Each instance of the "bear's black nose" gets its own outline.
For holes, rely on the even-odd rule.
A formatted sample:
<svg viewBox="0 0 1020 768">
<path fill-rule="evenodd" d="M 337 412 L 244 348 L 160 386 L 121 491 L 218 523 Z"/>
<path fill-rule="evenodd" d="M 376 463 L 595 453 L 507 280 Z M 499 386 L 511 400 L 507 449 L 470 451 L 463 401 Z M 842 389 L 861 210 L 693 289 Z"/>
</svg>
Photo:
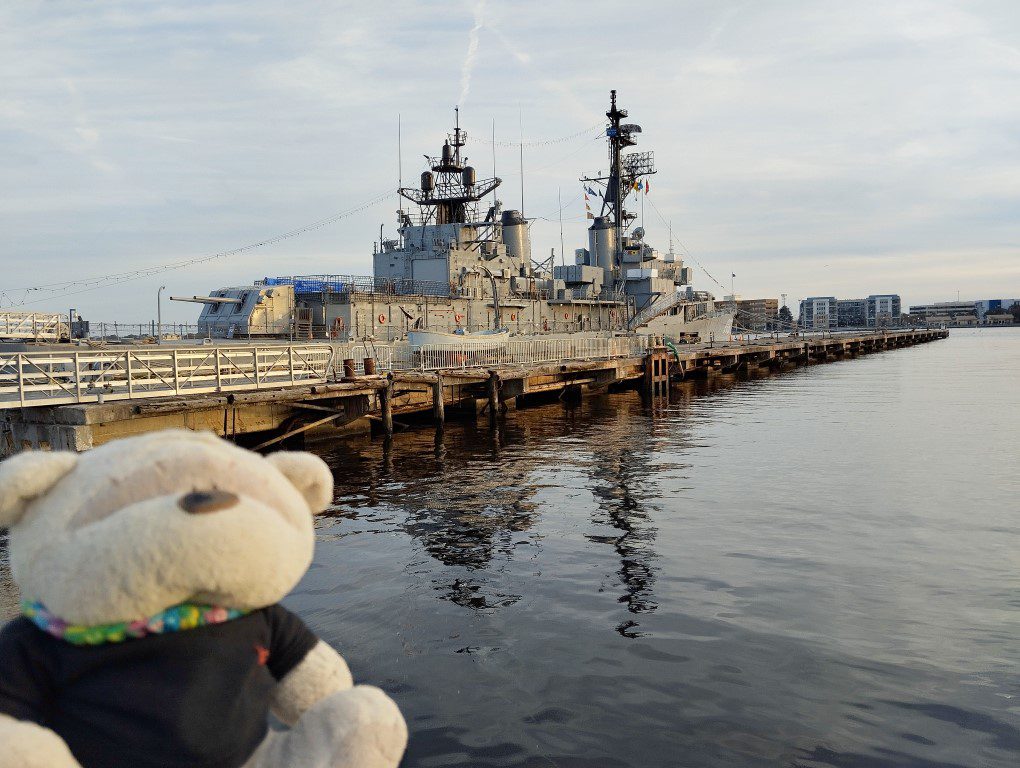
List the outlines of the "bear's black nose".
<svg viewBox="0 0 1020 768">
<path fill-rule="evenodd" d="M 205 514 L 220 511 L 234 506 L 239 500 L 235 494 L 215 489 L 206 491 L 193 491 L 180 498 L 177 505 L 188 514 Z"/>
</svg>

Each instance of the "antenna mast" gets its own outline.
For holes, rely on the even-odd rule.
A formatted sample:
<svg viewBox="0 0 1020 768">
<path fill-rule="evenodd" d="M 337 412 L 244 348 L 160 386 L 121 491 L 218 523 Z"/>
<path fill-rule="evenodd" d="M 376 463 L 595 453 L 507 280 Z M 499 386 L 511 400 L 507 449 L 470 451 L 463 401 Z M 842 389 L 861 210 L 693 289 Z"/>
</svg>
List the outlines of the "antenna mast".
<svg viewBox="0 0 1020 768">
<path fill-rule="evenodd" d="M 495 120 L 493 117 L 492 122 L 492 150 L 493 172 L 493 177 L 496 178 L 496 145 Z M 493 190 L 493 205 L 495 206 L 497 202 L 495 188 Z"/>
<path fill-rule="evenodd" d="M 399 188 L 400 196 L 420 206 L 422 225 L 439 225 L 451 223 L 467 223 L 475 221 L 477 217 L 476 203 L 493 191 L 501 183 L 499 178 L 478 179 L 474 168 L 469 165 L 461 150 L 467 143 L 467 134 L 459 128 L 459 107 L 455 107 L 455 129 L 453 134 L 448 134 L 439 156 L 425 156 L 430 169 L 421 173 L 420 188 Z"/>
<path fill-rule="evenodd" d="M 398 112 L 398 216 L 400 215 L 399 210 L 402 206 L 400 202 L 400 196 L 399 189 L 403 187 L 402 180 L 402 145 L 401 122 L 401 116 Z"/>
<path fill-rule="evenodd" d="M 519 150 L 520 148 L 520 174 L 521 196 L 521 211 L 522 217 L 524 217 L 525 207 L 524 203 L 525 197 L 524 191 L 525 189 L 524 175 L 523 154 L 524 143 L 523 140 L 523 113 L 519 106 L 519 119 L 520 141 Z"/>
<path fill-rule="evenodd" d="M 561 265 L 565 265 L 565 250 L 564 245 L 563 222 L 563 212 L 561 188 L 558 189 L 559 224 L 561 247 Z"/>
<path fill-rule="evenodd" d="M 622 264 L 623 242 L 623 218 L 622 214 L 623 190 L 623 181 L 621 171 L 621 156 L 622 146 L 620 126 L 622 118 L 627 117 L 627 110 L 618 109 L 616 102 L 616 91 L 614 88 L 611 92 L 611 105 L 606 114 L 610 121 L 610 126 L 607 131 L 610 141 L 610 161 L 611 165 L 608 183 L 609 201 L 616 231 L 614 261 L 616 265 Z"/>
</svg>

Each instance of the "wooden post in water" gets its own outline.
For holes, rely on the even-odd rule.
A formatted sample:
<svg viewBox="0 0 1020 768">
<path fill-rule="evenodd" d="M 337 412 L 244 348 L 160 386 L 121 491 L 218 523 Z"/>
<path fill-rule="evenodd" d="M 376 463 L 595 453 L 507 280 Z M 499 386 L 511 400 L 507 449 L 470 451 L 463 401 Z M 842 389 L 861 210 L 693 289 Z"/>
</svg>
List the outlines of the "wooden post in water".
<svg viewBox="0 0 1020 768">
<path fill-rule="evenodd" d="M 343 378 L 346 380 L 351 380 L 355 378 L 355 359 L 343 359 Z"/>
<path fill-rule="evenodd" d="M 490 371 L 488 383 L 488 397 L 490 424 L 495 427 L 499 410 L 499 379 L 498 374 L 494 371 Z"/>
<path fill-rule="evenodd" d="M 442 427 L 445 420 L 444 396 L 442 378 L 438 373 L 435 380 L 432 385 L 433 413 L 434 420 L 438 426 Z"/>
<path fill-rule="evenodd" d="M 387 385 L 379 391 L 383 429 L 387 437 L 392 437 L 394 431 L 392 410 L 393 384 L 392 374 L 388 378 Z"/>
</svg>

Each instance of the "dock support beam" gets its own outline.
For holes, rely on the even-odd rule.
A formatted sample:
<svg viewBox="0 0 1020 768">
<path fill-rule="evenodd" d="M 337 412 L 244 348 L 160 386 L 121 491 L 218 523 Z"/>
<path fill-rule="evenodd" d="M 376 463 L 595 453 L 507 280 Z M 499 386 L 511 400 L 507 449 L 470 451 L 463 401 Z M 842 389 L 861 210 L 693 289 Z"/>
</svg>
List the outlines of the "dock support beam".
<svg viewBox="0 0 1020 768">
<path fill-rule="evenodd" d="M 445 412 L 442 376 L 437 374 L 436 378 L 432 385 L 433 415 L 434 420 L 437 426 L 442 427 L 445 421 Z"/>
<path fill-rule="evenodd" d="M 644 359 L 645 386 L 646 394 L 651 397 L 668 397 L 669 391 L 669 351 L 664 347 L 654 347 Z"/>
<path fill-rule="evenodd" d="M 499 411 L 499 377 L 497 371 L 490 371 L 488 382 L 488 399 L 490 424 L 495 425 Z"/>
<path fill-rule="evenodd" d="M 392 401 L 394 388 L 392 374 L 390 374 L 388 378 L 386 386 L 379 391 L 383 429 L 387 437 L 392 437 L 394 431 L 392 407 Z"/>
</svg>

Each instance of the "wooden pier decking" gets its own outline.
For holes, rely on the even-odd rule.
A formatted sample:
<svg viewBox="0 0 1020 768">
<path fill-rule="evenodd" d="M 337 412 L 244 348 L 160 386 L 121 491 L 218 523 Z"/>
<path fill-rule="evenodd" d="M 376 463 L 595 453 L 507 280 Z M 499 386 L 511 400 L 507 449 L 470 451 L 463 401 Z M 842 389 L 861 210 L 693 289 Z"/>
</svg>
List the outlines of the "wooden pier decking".
<svg viewBox="0 0 1020 768">
<path fill-rule="evenodd" d="M 522 407 L 551 396 L 577 398 L 588 392 L 640 389 L 655 397 L 668 398 L 670 384 L 691 379 L 746 372 L 779 371 L 925 343 L 949 336 L 945 329 L 908 330 L 819 336 L 766 338 L 737 343 L 656 346 L 639 353 L 606 358 L 423 370 L 395 370 L 387 373 L 347 376 L 341 381 L 289 382 L 291 386 L 229 392 L 205 391 L 137 399 L 3 408 L 0 412 L 0 456 L 30 448 L 84 451 L 119 437 L 173 427 L 207 429 L 251 447 L 265 448 L 313 433 L 334 435 L 375 430 L 387 435 L 418 422 L 442 424 L 446 418 L 484 414 L 493 420 L 510 407 Z"/>
</svg>

